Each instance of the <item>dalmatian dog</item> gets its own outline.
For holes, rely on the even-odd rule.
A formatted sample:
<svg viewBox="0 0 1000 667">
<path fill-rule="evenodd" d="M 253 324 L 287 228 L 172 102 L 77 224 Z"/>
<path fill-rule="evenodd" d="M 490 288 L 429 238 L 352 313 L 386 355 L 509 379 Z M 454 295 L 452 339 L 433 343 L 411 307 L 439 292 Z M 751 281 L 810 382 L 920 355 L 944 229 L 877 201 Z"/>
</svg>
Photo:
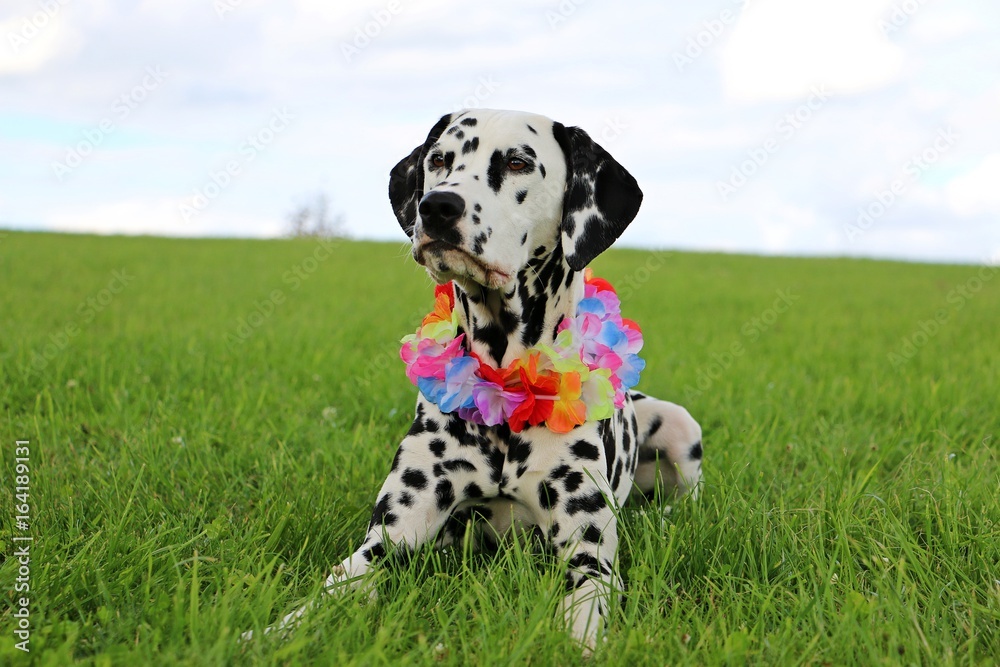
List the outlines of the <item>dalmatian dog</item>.
<svg viewBox="0 0 1000 667">
<path fill-rule="evenodd" d="M 562 435 L 541 424 L 514 433 L 508 425 L 484 426 L 468 422 L 419 395 L 412 425 L 400 444 L 379 494 L 365 535 L 356 551 L 335 567 L 325 586 L 329 593 L 351 586 L 369 586 L 364 575 L 391 554 L 411 551 L 430 541 L 446 544 L 464 539 L 469 525 L 477 527 L 476 543 L 503 544 L 504 536 L 526 528 L 546 542 L 566 566 L 566 595 L 561 608 L 569 633 L 590 652 L 601 633 L 611 598 L 622 590 L 616 570 L 617 533 L 615 509 L 632 495 L 696 493 L 701 474 L 701 428 L 683 407 L 632 391 L 612 418 L 587 422 Z M 438 285 L 453 282 L 455 305 L 468 349 L 497 369 L 506 366 L 540 342 L 552 343 L 562 318 L 573 317 L 584 292 L 584 268 L 617 239 L 637 213 L 643 196 L 634 178 L 582 130 L 528 113 L 477 109 L 445 115 L 432 128 L 426 139 L 390 171 L 389 196 L 395 215 L 412 243 L 412 255 Z M 288 615 L 278 627 L 288 627 L 305 609 Z"/>
</svg>

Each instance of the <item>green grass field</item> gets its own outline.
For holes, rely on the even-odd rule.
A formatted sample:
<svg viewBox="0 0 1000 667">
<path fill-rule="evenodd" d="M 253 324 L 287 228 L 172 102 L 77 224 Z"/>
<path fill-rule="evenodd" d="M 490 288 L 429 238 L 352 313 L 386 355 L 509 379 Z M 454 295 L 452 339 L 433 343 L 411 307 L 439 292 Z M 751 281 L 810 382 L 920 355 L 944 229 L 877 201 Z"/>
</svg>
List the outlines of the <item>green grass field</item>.
<svg viewBox="0 0 1000 667">
<path fill-rule="evenodd" d="M 312 241 L 176 240 L 7 233 L 0 241 L 0 393 L 2 446 L 0 664 L 569 665 L 584 662 L 555 619 L 563 582 L 559 565 L 516 545 L 495 555 L 426 549 L 405 566 L 379 573 L 380 600 L 369 604 L 355 594 L 325 601 L 288 640 L 238 644 L 240 631 L 263 627 L 317 594 L 329 567 L 355 549 L 396 445 L 407 428 L 415 395 L 397 356 L 397 343 L 432 305 L 432 285 L 401 244 L 342 242 L 325 248 Z M 656 507 L 622 509 L 620 567 L 628 591 L 591 665 L 997 665 L 1000 658 L 1000 271 L 987 267 L 613 250 L 597 260 L 595 270 L 620 288 L 625 313 L 644 327 L 648 365 L 639 388 L 687 406 L 705 430 L 705 486 L 698 502 L 681 501 L 662 527 Z M 28 440 L 28 531 L 16 526 L 16 440 Z M 30 654 L 16 648 L 20 596 L 29 597 Z M 14 536 L 31 536 L 29 575 L 19 569 Z M 19 577 L 31 586 L 29 594 L 14 591 Z"/>
</svg>

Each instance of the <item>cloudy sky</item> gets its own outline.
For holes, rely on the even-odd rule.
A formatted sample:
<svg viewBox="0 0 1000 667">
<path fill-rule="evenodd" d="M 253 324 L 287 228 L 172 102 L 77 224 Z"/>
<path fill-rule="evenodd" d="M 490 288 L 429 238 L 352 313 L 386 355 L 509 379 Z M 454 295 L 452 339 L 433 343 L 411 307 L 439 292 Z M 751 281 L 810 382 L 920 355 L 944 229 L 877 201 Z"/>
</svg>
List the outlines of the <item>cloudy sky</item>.
<svg viewBox="0 0 1000 667">
<path fill-rule="evenodd" d="M 1000 4 L 986 0 L 728 0 L 707 2 L 578 0 L 477 3 L 444 0 L 332 1 L 193 0 L 122 2 L 111 0 L 12 0 L 0 12 L 0 228 L 178 235 L 274 236 L 282 234 L 290 211 L 325 192 L 353 237 L 404 240 L 385 197 L 389 168 L 419 143 L 439 115 L 463 107 L 522 108 L 586 129 L 636 176 L 646 195 L 641 212 L 619 243 L 632 246 L 790 254 L 833 254 L 967 262 L 998 261 L 1000 251 Z"/>
</svg>

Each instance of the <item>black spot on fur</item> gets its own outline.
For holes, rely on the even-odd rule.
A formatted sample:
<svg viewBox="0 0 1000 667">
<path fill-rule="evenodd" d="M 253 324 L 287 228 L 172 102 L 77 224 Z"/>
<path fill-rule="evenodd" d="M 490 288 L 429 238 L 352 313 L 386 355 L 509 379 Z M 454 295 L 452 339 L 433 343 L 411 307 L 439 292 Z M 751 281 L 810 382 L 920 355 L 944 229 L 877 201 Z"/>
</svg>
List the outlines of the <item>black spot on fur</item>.
<svg viewBox="0 0 1000 667">
<path fill-rule="evenodd" d="M 575 497 L 570 499 L 566 505 L 566 512 L 571 516 L 581 512 L 592 514 L 597 512 L 606 506 L 606 502 L 601 491 L 597 490 L 589 494 Z"/>
<path fill-rule="evenodd" d="M 599 459 L 600 451 L 597 446 L 584 440 L 579 440 L 570 447 L 571 451 L 576 458 L 595 461 Z"/>
<path fill-rule="evenodd" d="M 407 436 L 414 436 L 423 433 L 427 430 L 425 425 L 423 419 L 418 415 L 414 420 L 410 428 L 407 433 Z"/>
<path fill-rule="evenodd" d="M 362 553 L 362 555 L 369 564 L 374 560 L 384 558 L 386 554 L 385 548 L 382 543 L 377 543 Z"/>
<path fill-rule="evenodd" d="M 466 459 L 451 459 L 444 462 L 443 465 L 445 469 L 452 472 L 459 471 L 474 472 L 477 470 L 475 465 Z"/>
<path fill-rule="evenodd" d="M 465 488 L 463 492 L 466 498 L 474 499 L 483 498 L 483 491 L 477 484 L 473 483 L 469 483 Z"/>
<path fill-rule="evenodd" d="M 571 470 L 570 466 L 566 464 L 562 464 L 550 472 L 550 478 L 555 479 L 560 479 L 566 476 Z"/>
<path fill-rule="evenodd" d="M 582 534 L 582 540 L 587 543 L 597 544 L 601 541 L 602 533 L 595 525 L 589 524 Z"/>
<path fill-rule="evenodd" d="M 594 573 L 601 572 L 601 567 L 600 562 L 593 556 L 584 552 L 580 552 L 568 561 L 569 568 L 580 569 Z"/>
<path fill-rule="evenodd" d="M 654 448 L 648 447 L 641 447 L 638 452 L 638 462 L 648 462 L 657 460 L 663 455 L 660 451 Z"/>
<path fill-rule="evenodd" d="M 403 483 L 407 486 L 420 490 L 424 489 L 427 485 L 428 480 L 426 474 L 419 470 L 412 468 L 408 468 L 403 474 L 401 478 Z"/>
<path fill-rule="evenodd" d="M 508 448 L 507 459 L 513 463 L 523 463 L 527 461 L 531 454 L 531 445 L 525 440 L 513 434 L 508 441 Z"/>
<path fill-rule="evenodd" d="M 571 493 L 577 490 L 582 484 L 584 480 L 584 476 L 582 472 L 578 471 L 574 471 L 566 475 L 564 482 L 564 487 L 566 491 Z"/>
<path fill-rule="evenodd" d="M 539 257 L 543 254 L 544 254 L 546 250 L 545 246 L 538 246 L 533 252 L 533 256 L 535 257 Z"/>
<path fill-rule="evenodd" d="M 607 468 L 606 473 L 607 478 L 610 479 L 612 475 L 612 467 L 615 456 L 616 443 L 615 441 L 614 428 L 609 420 L 604 420 L 600 423 L 598 431 L 601 435 L 605 452 Z"/>
<path fill-rule="evenodd" d="M 699 441 L 693 445 L 690 451 L 690 458 L 693 460 L 700 460 L 703 455 L 702 443 Z"/>
<path fill-rule="evenodd" d="M 558 492 L 547 481 L 541 481 L 538 486 L 538 494 L 539 506 L 543 509 L 547 510 L 552 508 L 558 500 Z"/>
<path fill-rule="evenodd" d="M 663 419 L 659 416 L 655 416 L 651 421 L 645 437 L 648 438 L 655 434 L 661 427 L 663 423 Z"/>
<path fill-rule="evenodd" d="M 399 503 L 407 507 L 411 507 L 414 503 L 414 499 L 412 495 L 408 492 L 405 491 L 400 494 Z"/>
<path fill-rule="evenodd" d="M 613 476 L 611 480 L 612 488 L 617 489 L 620 481 L 623 469 L 623 462 L 619 459 L 616 464 Z"/>
<path fill-rule="evenodd" d="M 370 523 L 369 528 L 381 526 L 391 526 L 396 523 L 397 517 L 390 511 L 391 505 L 391 493 L 387 493 L 378 501 L 374 508 Z"/>
<path fill-rule="evenodd" d="M 528 236 L 526 232 L 522 235 L 521 241 L 521 245 L 525 245 Z M 513 296 L 513 292 L 512 291 L 511 296 Z"/>
<path fill-rule="evenodd" d="M 479 255 L 483 254 L 483 246 L 487 239 L 488 239 L 488 235 L 484 233 L 481 233 L 474 237 L 473 242 L 473 247 L 472 249 L 474 254 Z"/>
<path fill-rule="evenodd" d="M 494 362 L 497 366 L 501 365 L 505 353 L 508 345 L 508 341 L 507 334 L 502 330 L 500 326 L 494 323 L 490 323 L 484 326 L 474 326 L 474 335 L 476 339 L 485 344 Z"/>
<path fill-rule="evenodd" d="M 530 124 L 526 124 L 527 128 L 534 134 L 537 134 L 537 132 Z"/>
<path fill-rule="evenodd" d="M 469 153 L 474 152 L 477 150 L 479 143 L 479 137 L 474 137 L 471 139 L 466 141 L 463 145 L 462 150 L 462 154 L 465 155 Z"/>
<path fill-rule="evenodd" d="M 520 148 L 525 153 L 531 157 L 536 159 L 537 155 L 531 146 L 526 144 L 522 144 Z"/>
<path fill-rule="evenodd" d="M 504 459 L 504 452 L 498 448 L 496 448 L 490 453 L 488 461 L 490 468 L 490 481 L 495 484 L 499 482 L 501 476 Z"/>
<path fill-rule="evenodd" d="M 544 179 L 546 175 L 546 171 L 544 165 L 540 164 L 539 165 L 539 170 L 542 177 Z"/>
<path fill-rule="evenodd" d="M 565 270 L 562 263 L 553 263 L 553 268 L 549 277 L 549 291 L 552 295 L 558 293 L 565 274 Z"/>
<path fill-rule="evenodd" d="M 488 186 L 497 194 L 502 186 L 506 173 L 506 159 L 502 153 L 498 150 L 494 150 L 490 159 L 490 164 L 487 171 Z"/>
<path fill-rule="evenodd" d="M 460 121 L 460 124 L 468 127 L 472 127 L 477 125 L 477 119 L 472 117 L 468 117 Z"/>
<path fill-rule="evenodd" d="M 480 204 L 479 203 L 475 203 L 473 209 L 474 207 L 474 211 L 477 212 L 477 213 L 482 211 L 482 208 Z"/>
<path fill-rule="evenodd" d="M 429 442 L 429 449 L 436 457 L 441 458 L 445 451 L 447 445 L 445 441 L 439 438 L 435 438 Z"/>
<path fill-rule="evenodd" d="M 540 339 L 543 331 L 547 300 L 544 294 L 540 294 L 538 297 L 526 300 L 525 307 L 525 323 L 521 338 L 521 343 L 527 347 L 535 345 Z"/>
<path fill-rule="evenodd" d="M 475 446 L 477 443 L 475 437 L 470 431 L 475 425 L 466 422 L 456 413 L 452 413 L 446 426 L 447 433 L 457 440 L 460 446 Z"/>
<path fill-rule="evenodd" d="M 567 571 L 565 575 L 564 592 L 568 594 L 571 593 L 582 585 L 587 579 L 587 578 L 572 571 Z"/>
<path fill-rule="evenodd" d="M 525 199 L 527 194 L 527 190 L 521 190 L 516 193 L 515 197 L 518 204 L 522 204 Z"/>
<path fill-rule="evenodd" d="M 446 479 L 442 479 L 438 483 L 435 489 L 436 504 L 439 511 L 447 511 L 455 501 L 455 496 L 452 483 Z"/>
</svg>

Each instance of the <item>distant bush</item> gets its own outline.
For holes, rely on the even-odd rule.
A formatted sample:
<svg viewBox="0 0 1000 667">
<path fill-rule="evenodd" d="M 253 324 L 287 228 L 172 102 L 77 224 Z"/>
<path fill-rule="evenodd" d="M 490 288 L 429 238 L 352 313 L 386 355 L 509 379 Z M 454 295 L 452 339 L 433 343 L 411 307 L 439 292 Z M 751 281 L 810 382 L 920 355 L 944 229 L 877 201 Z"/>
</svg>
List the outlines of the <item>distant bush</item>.
<svg viewBox="0 0 1000 667">
<path fill-rule="evenodd" d="M 328 238 L 345 236 L 344 229 L 344 216 L 340 214 L 331 214 L 329 198 L 325 193 L 319 193 L 306 203 L 295 209 L 287 218 L 287 229 L 286 236 L 294 238 Z"/>
</svg>

